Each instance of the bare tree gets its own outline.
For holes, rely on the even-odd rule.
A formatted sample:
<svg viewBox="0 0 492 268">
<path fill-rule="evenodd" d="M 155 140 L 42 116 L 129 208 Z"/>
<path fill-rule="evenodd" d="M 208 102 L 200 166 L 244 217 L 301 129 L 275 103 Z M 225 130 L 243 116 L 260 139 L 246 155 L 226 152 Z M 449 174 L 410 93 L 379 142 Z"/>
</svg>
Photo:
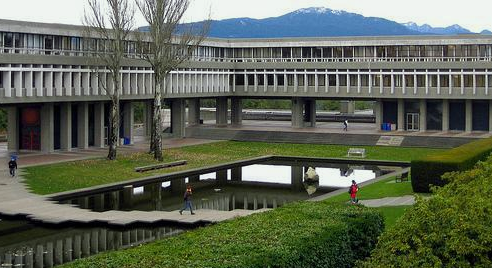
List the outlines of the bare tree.
<svg viewBox="0 0 492 268">
<path fill-rule="evenodd" d="M 135 7 L 126 0 L 88 0 L 89 9 L 85 11 L 84 18 L 84 23 L 86 27 L 86 35 L 95 38 L 99 40 L 99 47 L 97 50 L 103 52 L 95 53 L 93 65 L 99 80 L 101 80 L 101 75 L 104 71 L 108 76 L 109 74 L 112 85 L 108 85 L 107 78 L 103 83 L 99 83 L 106 92 L 111 101 L 111 108 L 109 120 L 110 128 L 110 136 L 108 140 L 109 146 L 108 159 L 112 160 L 116 160 L 120 120 L 120 112 L 121 76 L 120 71 L 122 67 L 122 63 L 126 52 L 127 42 L 134 27 L 134 23 Z M 91 42 L 93 45 L 97 46 L 97 42 Z M 104 69 L 102 72 L 100 68 Z"/>
<path fill-rule="evenodd" d="M 179 29 L 181 21 L 185 12 L 189 6 L 190 0 L 136 0 L 138 7 L 149 25 L 149 32 L 146 38 L 150 43 L 145 42 L 143 38 L 139 38 L 140 42 L 140 49 L 143 53 L 142 56 L 151 66 L 154 72 L 154 97 L 152 129 L 152 134 L 150 146 L 150 150 L 154 153 L 154 158 L 161 161 L 163 159 L 162 152 L 162 124 L 161 109 L 163 82 L 164 78 L 173 70 L 177 68 L 183 62 L 191 57 L 192 53 L 203 40 L 208 29 L 208 21 L 200 25 L 199 29 L 194 29 L 192 26 Z"/>
</svg>

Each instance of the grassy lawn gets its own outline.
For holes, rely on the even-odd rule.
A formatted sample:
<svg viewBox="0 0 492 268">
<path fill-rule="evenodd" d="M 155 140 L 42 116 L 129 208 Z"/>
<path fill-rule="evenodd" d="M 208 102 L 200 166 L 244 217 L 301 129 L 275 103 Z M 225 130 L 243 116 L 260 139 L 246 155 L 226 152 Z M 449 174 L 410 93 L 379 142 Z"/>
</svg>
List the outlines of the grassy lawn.
<svg viewBox="0 0 492 268">
<path fill-rule="evenodd" d="M 361 200 L 385 198 L 386 197 L 397 197 L 407 195 L 414 195 L 410 181 L 407 181 L 399 183 L 395 183 L 395 177 L 390 178 L 359 188 L 358 197 Z M 406 209 L 412 206 L 388 206 L 386 207 L 375 208 L 384 216 L 386 228 L 392 227 L 398 218 L 402 216 Z M 332 203 L 347 203 L 349 199 L 348 193 L 346 193 L 331 197 L 323 202 Z"/>
<path fill-rule="evenodd" d="M 164 151 L 165 161 L 188 160 L 187 165 L 152 172 L 138 173 L 134 171 L 135 167 L 156 163 L 149 154 L 143 153 L 121 156 L 115 161 L 108 161 L 104 159 L 94 159 L 26 168 L 26 180 L 28 185 L 33 192 L 39 194 L 47 194 L 83 188 L 110 183 L 195 168 L 266 155 L 276 155 L 345 158 L 348 148 L 354 146 L 326 145 L 292 144 L 250 142 L 239 142 L 228 141 L 171 149 Z M 367 159 L 382 160 L 409 161 L 415 158 L 441 151 L 438 149 L 387 147 L 368 146 L 362 148 L 366 149 Z"/>
</svg>

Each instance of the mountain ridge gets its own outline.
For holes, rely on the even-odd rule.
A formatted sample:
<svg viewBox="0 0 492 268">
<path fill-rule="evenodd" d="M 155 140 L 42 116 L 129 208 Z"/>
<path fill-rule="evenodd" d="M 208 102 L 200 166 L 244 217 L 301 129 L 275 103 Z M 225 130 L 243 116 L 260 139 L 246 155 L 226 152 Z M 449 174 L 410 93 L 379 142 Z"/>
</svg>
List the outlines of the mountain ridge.
<svg viewBox="0 0 492 268">
<path fill-rule="evenodd" d="M 336 10 L 324 7 L 311 7 L 309 8 L 304 8 L 276 17 L 272 17 L 261 19 L 254 19 L 245 17 L 211 21 L 210 29 L 208 37 L 225 38 L 277 38 L 300 37 L 339 37 L 362 36 L 388 36 L 423 35 L 444 35 L 473 34 L 471 31 L 456 24 L 445 27 L 433 27 L 428 24 L 419 25 L 413 22 L 401 23 L 378 17 L 366 17 L 362 15 L 341 10 Z M 203 24 L 203 22 L 195 22 L 182 25 L 182 29 Z M 484 30 L 479 34 L 492 34 L 489 30 Z M 142 27 L 141 30 L 149 29 L 147 27 Z"/>
</svg>

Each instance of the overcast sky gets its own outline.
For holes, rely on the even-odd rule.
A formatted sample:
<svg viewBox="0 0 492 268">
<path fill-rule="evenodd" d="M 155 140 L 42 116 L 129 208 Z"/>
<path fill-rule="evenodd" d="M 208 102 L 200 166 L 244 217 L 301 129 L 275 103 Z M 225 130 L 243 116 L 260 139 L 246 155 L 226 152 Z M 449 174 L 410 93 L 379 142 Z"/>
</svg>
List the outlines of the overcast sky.
<svg viewBox="0 0 492 268">
<path fill-rule="evenodd" d="M 210 11 L 212 19 L 219 19 L 240 17 L 261 18 L 278 16 L 304 7 L 325 7 L 357 13 L 367 16 L 381 17 L 400 22 L 406 22 L 413 21 L 419 24 L 427 23 L 433 26 L 446 26 L 457 24 L 476 32 L 486 29 L 492 30 L 492 0 L 468 0 L 464 1 L 452 0 L 331 0 L 191 0 L 191 5 L 186 16 L 188 21 L 195 21 L 205 19 Z M 87 0 L 1 0 L 2 4 L 0 8 L 0 18 L 42 22 L 52 22 L 68 24 L 81 24 L 84 7 L 86 7 Z M 137 26 L 145 25 L 144 20 L 138 15 L 137 20 Z"/>
</svg>

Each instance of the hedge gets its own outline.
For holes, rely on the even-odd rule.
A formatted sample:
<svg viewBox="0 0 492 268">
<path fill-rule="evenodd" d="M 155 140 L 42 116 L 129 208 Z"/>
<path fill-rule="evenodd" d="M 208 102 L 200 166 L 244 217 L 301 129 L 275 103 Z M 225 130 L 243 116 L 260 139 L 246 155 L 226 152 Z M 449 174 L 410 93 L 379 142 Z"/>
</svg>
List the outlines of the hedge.
<svg viewBox="0 0 492 268">
<path fill-rule="evenodd" d="M 384 228 L 383 218 L 377 211 L 362 207 L 312 202 L 299 202 L 270 211 L 221 223 L 187 232 L 175 237 L 155 242 L 127 250 L 110 252 L 73 262 L 61 267 L 173 267 L 315 267 L 352 267 L 357 259 L 364 259 L 375 246 L 378 237 Z"/>
<path fill-rule="evenodd" d="M 430 192 L 431 185 L 437 186 L 441 186 L 445 185 L 445 181 L 441 179 L 442 175 L 447 172 L 468 170 L 472 168 L 478 161 L 483 160 L 492 152 L 492 138 L 482 139 L 461 146 L 456 148 L 439 153 L 430 155 L 421 159 L 411 160 L 412 180 L 412 187 L 414 192 Z"/>
<path fill-rule="evenodd" d="M 399 219 L 395 227 L 384 232 L 370 258 L 366 262 L 357 264 L 362 268 L 407 267 L 435 267 L 450 268 L 459 267 L 463 268 L 472 267 L 492 267 L 492 203 L 489 198 L 492 194 L 492 157 L 485 162 L 479 162 L 475 168 L 469 171 L 448 173 L 443 178 L 450 182 L 443 187 L 436 190 L 435 194 L 429 199 L 421 199 Z"/>
</svg>

